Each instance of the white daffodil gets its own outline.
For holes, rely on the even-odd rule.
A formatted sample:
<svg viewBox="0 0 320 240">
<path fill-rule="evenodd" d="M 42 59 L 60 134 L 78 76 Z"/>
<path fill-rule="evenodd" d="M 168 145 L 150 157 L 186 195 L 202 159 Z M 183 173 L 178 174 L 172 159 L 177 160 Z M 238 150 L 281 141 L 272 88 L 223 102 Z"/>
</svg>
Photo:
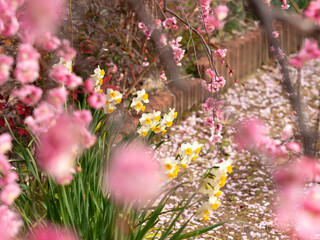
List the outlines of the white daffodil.
<svg viewBox="0 0 320 240">
<path fill-rule="evenodd" d="M 58 67 L 59 66 L 63 66 L 67 67 L 70 72 L 71 73 L 73 69 L 72 66 L 73 64 L 71 60 L 69 61 L 65 61 L 64 58 L 61 57 L 59 62 L 53 65 L 52 68 Z"/>
<path fill-rule="evenodd" d="M 108 88 L 107 91 L 106 97 L 107 101 L 111 102 L 115 104 L 117 104 L 121 103 L 123 94 L 122 94 L 118 91 Z"/>
<path fill-rule="evenodd" d="M 173 179 L 173 178 L 177 177 L 179 169 L 178 161 L 173 157 L 167 157 L 163 159 L 162 158 L 161 165 L 164 170 L 164 171 L 167 175 L 169 179 Z"/>
<path fill-rule="evenodd" d="M 103 79 L 105 75 L 105 72 L 102 68 L 101 70 L 99 64 L 98 67 L 94 70 L 94 74 L 92 75 L 91 76 L 91 77 L 94 81 L 95 84 L 94 89 L 95 92 L 102 92 L 101 88 L 100 87 L 103 83 Z"/>
<path fill-rule="evenodd" d="M 132 102 L 130 107 L 135 109 L 137 112 L 138 113 L 139 113 L 141 109 L 141 111 L 145 111 L 145 105 L 144 107 L 143 102 L 145 103 L 149 103 L 148 96 L 148 95 L 143 88 L 142 90 L 136 92 L 135 95 L 138 95 L 132 99 Z"/>
<path fill-rule="evenodd" d="M 140 127 L 137 131 L 140 135 L 145 136 L 149 133 L 147 132 L 151 129 L 147 126 L 144 126 L 144 125 Z"/>
</svg>

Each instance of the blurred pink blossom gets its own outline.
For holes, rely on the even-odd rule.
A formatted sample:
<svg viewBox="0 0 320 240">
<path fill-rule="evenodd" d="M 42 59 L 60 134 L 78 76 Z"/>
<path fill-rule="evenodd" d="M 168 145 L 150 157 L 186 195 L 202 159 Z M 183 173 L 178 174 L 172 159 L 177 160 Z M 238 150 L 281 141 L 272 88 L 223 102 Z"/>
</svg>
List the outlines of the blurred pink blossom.
<svg viewBox="0 0 320 240">
<path fill-rule="evenodd" d="M 65 87 L 61 86 L 63 87 L 56 88 L 49 90 L 46 98 L 47 102 L 53 106 L 57 109 L 61 109 L 66 100 L 67 100 L 68 92 L 65 88 Z"/>
<path fill-rule="evenodd" d="M 15 73 L 15 76 L 20 83 L 25 84 L 33 82 L 39 77 L 39 66 L 38 62 L 34 61 L 26 61 L 28 60 L 21 62 L 18 63 L 14 73 Z"/>
<path fill-rule="evenodd" d="M 10 172 L 11 167 L 10 163 L 8 161 L 7 157 L 5 155 L 1 154 L 0 155 L 0 174 L 4 175 L 8 174 L 9 170 Z"/>
<path fill-rule="evenodd" d="M 320 2 L 315 0 L 316 1 L 310 1 L 308 6 L 306 10 L 305 9 L 304 14 L 307 18 L 311 18 L 312 19 L 319 24 L 320 24 L 320 13 L 319 15 L 320 9 Z"/>
<path fill-rule="evenodd" d="M 73 116 L 75 120 L 82 124 L 84 126 L 88 126 L 92 120 L 92 115 L 90 111 L 85 109 L 83 110 L 76 110 L 73 112 Z"/>
<path fill-rule="evenodd" d="M 62 65 L 61 65 L 54 68 L 50 71 L 50 77 L 52 78 L 58 82 L 66 85 L 67 88 L 73 89 L 81 85 L 82 85 L 82 78 L 78 76 L 73 73 L 70 73 L 69 69 L 66 67 Z"/>
<path fill-rule="evenodd" d="M 11 205 L 19 196 L 21 192 L 21 190 L 18 184 L 14 183 L 10 183 L 10 184 L 4 186 L 4 187 L 0 193 L 0 199 L 3 204 L 7 205 Z"/>
<path fill-rule="evenodd" d="M 228 16 L 229 8 L 225 5 L 218 5 L 215 9 L 215 14 L 217 18 L 217 20 L 221 22 L 222 21 Z"/>
<path fill-rule="evenodd" d="M 114 151 L 110 161 L 110 168 L 106 169 L 107 173 L 106 186 L 112 197 L 118 201 L 123 203 L 132 204 L 136 207 L 142 206 L 149 199 L 156 195 L 160 189 L 161 180 L 162 176 L 160 167 L 154 158 L 152 149 L 149 148 L 140 144 L 131 144 L 127 146 L 118 148 Z"/>
<path fill-rule="evenodd" d="M 12 8 L 11 2 L 7 1 L 1 1 L 0 4 L 0 35 L 6 37 L 10 37 L 16 34 L 19 28 L 19 23 L 16 17 L 16 15 L 14 7 Z"/>
<path fill-rule="evenodd" d="M 103 107 L 106 103 L 106 96 L 104 94 L 100 93 L 93 93 L 87 98 L 89 105 L 93 108 L 98 109 Z"/>
<path fill-rule="evenodd" d="M 12 142 L 11 144 L 12 139 L 11 135 L 7 133 L 4 133 L 0 135 L 0 154 L 6 154 L 10 149 L 11 151 L 12 146 Z"/>
<path fill-rule="evenodd" d="M 318 43 L 316 40 L 312 39 L 306 39 L 303 46 L 300 50 L 296 57 L 290 59 L 290 64 L 296 67 L 302 67 L 303 64 L 308 61 L 320 57 L 320 50 L 318 47 Z"/>
<path fill-rule="evenodd" d="M 74 59 L 76 55 L 76 51 L 72 48 L 71 49 L 70 42 L 68 40 L 64 39 L 65 40 L 62 40 L 60 47 L 56 52 L 57 56 L 61 57 L 66 60 L 64 61 L 69 61 Z"/>
<path fill-rule="evenodd" d="M 37 103 L 40 99 L 42 95 L 42 89 L 33 85 L 24 85 L 22 88 L 12 91 L 12 95 L 15 97 L 18 97 L 18 99 L 27 105 L 33 105 Z"/>
<path fill-rule="evenodd" d="M 48 224 L 46 225 L 48 226 L 38 226 L 30 232 L 28 237 L 27 240 L 77 240 L 79 239 L 75 233 L 68 229 L 55 226 Z"/>
<path fill-rule="evenodd" d="M 40 135 L 39 139 L 40 139 L 38 152 L 37 159 L 39 165 L 46 173 L 57 181 L 57 183 L 62 185 L 69 184 L 73 178 L 72 175 L 75 171 L 74 168 L 76 164 L 76 156 L 82 151 L 84 140 L 82 133 L 82 126 L 76 121 L 70 117 L 65 115 L 61 115 L 55 119 L 55 125 L 51 127 L 48 131 Z"/>
<path fill-rule="evenodd" d="M 299 153 L 301 149 L 301 148 L 300 144 L 295 142 L 290 142 L 286 144 L 287 149 L 288 149 L 296 153 Z"/>
<path fill-rule="evenodd" d="M 93 79 L 92 78 L 88 78 L 84 83 L 84 88 L 87 93 L 92 93 L 94 90 L 94 84 L 95 84 Z"/>
<path fill-rule="evenodd" d="M 9 207 L 5 205 L 0 205 L 0 231 L 1 239 L 4 240 L 10 240 L 15 239 L 16 236 L 19 232 L 20 227 L 22 227 L 23 223 L 20 219 L 17 213 L 16 213 L 9 209 Z"/>
<path fill-rule="evenodd" d="M 11 56 L 3 55 L 4 54 L 0 55 L 0 86 L 6 82 L 7 81 L 10 74 L 11 66 L 12 65 L 14 60 L 13 59 Z"/>
</svg>

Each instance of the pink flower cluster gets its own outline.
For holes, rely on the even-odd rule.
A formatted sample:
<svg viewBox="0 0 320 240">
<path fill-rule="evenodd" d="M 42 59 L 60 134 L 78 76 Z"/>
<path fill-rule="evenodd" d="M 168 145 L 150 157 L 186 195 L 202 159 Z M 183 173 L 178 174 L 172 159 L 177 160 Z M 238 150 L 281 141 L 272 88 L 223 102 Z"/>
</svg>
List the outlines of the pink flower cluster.
<svg viewBox="0 0 320 240">
<path fill-rule="evenodd" d="M 221 63 L 225 63 L 225 62 L 224 58 L 226 57 L 227 49 L 217 49 L 214 54 L 215 54 L 215 56 L 219 59 L 221 59 Z"/>
<path fill-rule="evenodd" d="M 19 29 L 19 23 L 16 14 L 17 9 L 24 3 L 24 0 L 1 0 L 0 3 L 0 35 L 5 37 L 9 37 L 15 35 Z"/>
<path fill-rule="evenodd" d="M 19 19 L 20 25 L 20 37 L 21 41 L 31 44 L 35 43 L 40 46 L 47 50 L 54 50 L 60 43 L 59 39 L 53 36 L 62 20 L 65 9 L 65 0 L 46 1 L 40 0 L 28 0 L 24 9 Z"/>
<path fill-rule="evenodd" d="M 222 29 L 224 25 L 224 20 L 228 15 L 229 10 L 227 6 L 223 5 L 218 5 L 215 9 L 214 14 L 204 14 L 204 21 L 207 31 L 210 32 L 214 31 L 216 29 Z"/>
<path fill-rule="evenodd" d="M 12 57 L 2 54 L 4 55 L 0 55 L 0 86 L 4 84 L 8 79 L 10 74 L 11 67 L 14 61 Z"/>
<path fill-rule="evenodd" d="M 320 24 L 320 2 L 318 1 L 311 1 L 309 4 L 307 9 L 305 10 L 304 15 L 308 18 L 312 19 L 313 20 L 317 23 Z"/>
<path fill-rule="evenodd" d="M 19 197 L 21 191 L 20 187 L 17 183 L 18 177 L 17 173 L 11 170 L 11 166 L 6 155 L 5 155 L 12 147 L 12 137 L 7 133 L 3 133 L 5 134 L 0 135 L 0 227 L 1 239 L 7 240 L 11 240 L 18 234 L 19 230 L 22 225 L 22 222 L 17 214 L 11 210 L 10 210 L 9 206 Z"/>
<path fill-rule="evenodd" d="M 295 67 L 300 68 L 302 67 L 304 63 L 310 60 L 320 57 L 320 50 L 318 47 L 318 43 L 316 40 L 312 39 L 306 39 L 304 44 L 302 48 L 299 52 L 296 57 L 293 58 L 289 61 L 291 65 Z"/>
<path fill-rule="evenodd" d="M 159 78 L 163 81 L 165 81 L 163 82 L 167 81 L 167 78 L 165 74 L 165 71 L 161 71 L 160 74 Z"/>
<path fill-rule="evenodd" d="M 8 206 L 4 205 L 0 205 L 0 229 L 1 239 L 4 240 L 8 240 L 17 239 L 15 238 L 19 232 L 20 227 L 22 227 L 23 223 L 20 218 L 18 214 L 10 209 Z"/>
<path fill-rule="evenodd" d="M 21 44 L 19 50 L 17 61 L 17 65 L 15 71 L 15 75 L 18 81 L 23 84 L 34 82 L 39 76 L 39 62 L 40 55 L 36 49 L 32 47 L 32 45 L 25 43 L 27 44 Z"/>
<path fill-rule="evenodd" d="M 64 85 L 70 89 L 73 89 L 81 85 L 82 85 L 82 78 L 73 73 L 70 73 L 69 69 L 65 66 L 61 65 L 54 68 L 50 71 L 50 77 L 60 83 Z"/>
<path fill-rule="evenodd" d="M 149 40 L 153 31 L 154 30 L 150 28 L 150 30 L 143 22 L 139 22 L 138 25 L 139 29 L 141 29 L 147 38 Z"/>
<path fill-rule="evenodd" d="M 17 97 L 20 101 L 27 105 L 29 105 L 31 106 L 36 104 L 40 99 L 42 95 L 42 89 L 33 85 L 25 85 L 20 88 L 20 89 L 12 91 L 12 95 L 13 97 Z"/>
<path fill-rule="evenodd" d="M 184 56 L 185 50 L 184 51 L 181 47 L 180 41 L 182 40 L 182 37 L 180 36 L 175 39 L 177 40 L 173 40 L 169 42 L 169 44 L 173 50 L 174 57 L 175 63 L 176 61 L 177 66 L 181 66 L 182 64 L 180 62 Z"/>
<path fill-rule="evenodd" d="M 16 172 L 11 171 L 11 166 L 5 154 L 10 150 L 12 146 L 11 143 L 12 139 L 10 135 L 6 133 L 5 133 L 1 135 L 0 136 L 0 188 L 2 188 L 1 192 L 0 193 L 0 197 L 1 203 L 7 205 L 11 205 L 14 201 L 20 194 L 21 191 L 19 185 L 15 182 L 18 180 L 18 176 Z"/>
<path fill-rule="evenodd" d="M 271 5 L 271 0 L 264 0 L 268 7 L 272 6 Z"/>
<path fill-rule="evenodd" d="M 226 81 L 223 76 L 218 77 L 216 76 L 214 71 L 210 69 L 208 69 L 207 68 L 206 73 L 210 78 L 210 83 L 208 83 L 205 81 L 202 82 L 202 86 L 208 89 L 209 92 L 216 92 L 220 90 L 220 88 L 224 87 L 226 83 Z"/>
<path fill-rule="evenodd" d="M 65 185 L 70 183 L 73 178 L 72 174 L 76 173 L 75 167 L 77 156 L 80 156 L 83 149 L 89 148 L 94 144 L 96 139 L 87 129 L 88 126 L 92 119 L 91 112 L 87 110 L 80 111 L 75 111 L 72 117 L 62 114 L 55 118 L 55 124 L 46 132 L 39 136 L 39 144 L 40 146 L 38 150 L 37 159 L 40 167 L 50 176 L 56 180 L 58 184 Z"/>
<path fill-rule="evenodd" d="M 221 133 L 223 125 L 219 122 L 224 120 L 224 114 L 222 108 L 224 103 L 215 99 L 211 98 L 208 98 L 202 106 L 203 110 L 209 112 L 209 111 L 213 111 L 214 113 L 214 117 L 208 117 L 206 120 L 205 125 L 209 127 L 211 131 L 210 143 L 213 145 L 222 141 L 222 137 Z"/>
<path fill-rule="evenodd" d="M 164 20 L 163 23 L 163 27 L 166 29 L 177 30 L 178 28 L 177 21 L 175 17 L 171 17 L 173 18 L 166 18 L 165 22 Z"/>
<path fill-rule="evenodd" d="M 236 127 L 237 131 L 236 130 L 235 138 L 236 142 L 240 148 L 244 148 L 250 151 L 258 152 L 258 153 L 266 156 L 272 159 L 276 163 L 282 160 L 286 160 L 288 157 L 288 150 L 296 153 L 300 152 L 301 148 L 300 144 L 295 142 L 289 142 L 285 145 L 281 144 L 281 142 L 274 140 L 267 135 L 267 131 L 264 125 L 260 120 L 256 119 L 248 119 L 239 123 Z M 285 133 L 282 135 L 286 135 L 284 140 L 286 140 L 289 136 Z"/>
<path fill-rule="evenodd" d="M 105 169 L 107 175 L 106 182 L 106 187 L 108 191 L 114 199 L 122 203 L 133 204 L 134 207 L 138 207 L 146 203 L 146 201 L 156 195 L 160 191 L 161 180 L 163 177 L 159 163 L 155 160 L 153 151 L 144 145 L 138 144 L 130 144 L 130 145 L 116 149 L 111 156 L 111 165 Z"/>
<path fill-rule="evenodd" d="M 291 6 L 287 4 L 287 0 L 280 0 L 281 4 L 281 9 L 283 9 L 284 10 L 289 8 Z"/>
<path fill-rule="evenodd" d="M 282 229 L 296 239 L 308 240 L 315 239 L 320 232 L 320 190 L 319 186 L 314 185 L 306 189 L 306 184 L 308 184 L 312 181 L 318 181 L 314 178 L 320 176 L 320 167 L 317 160 L 305 157 L 302 157 L 291 164 L 280 168 L 276 172 L 275 177 L 279 190 L 278 196 L 279 202 L 276 211 L 275 223 Z"/>
</svg>

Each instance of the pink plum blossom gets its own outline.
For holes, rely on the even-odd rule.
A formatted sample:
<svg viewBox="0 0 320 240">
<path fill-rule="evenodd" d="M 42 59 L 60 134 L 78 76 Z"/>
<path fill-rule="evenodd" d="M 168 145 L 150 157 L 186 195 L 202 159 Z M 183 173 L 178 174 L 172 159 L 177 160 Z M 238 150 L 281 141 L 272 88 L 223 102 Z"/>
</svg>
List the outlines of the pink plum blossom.
<svg viewBox="0 0 320 240">
<path fill-rule="evenodd" d="M 205 126 L 209 126 L 210 128 L 214 126 L 214 119 L 211 117 L 209 117 L 206 119 Z"/>
<path fill-rule="evenodd" d="M 11 66 L 12 65 L 14 60 L 13 59 L 11 56 L 3 55 L 4 54 L 0 55 L 0 86 L 4 84 L 7 81 L 10 74 Z"/>
<path fill-rule="evenodd" d="M 308 6 L 304 13 L 304 15 L 308 18 L 312 19 L 319 24 L 320 24 L 320 2 L 318 1 L 310 1 Z"/>
<path fill-rule="evenodd" d="M 225 5 L 218 5 L 215 9 L 215 14 L 217 18 L 217 20 L 221 22 L 222 21 L 228 16 L 229 8 Z"/>
<path fill-rule="evenodd" d="M 6 1 L 1 1 L 0 4 L 0 35 L 4 36 L 5 37 L 10 37 L 16 34 L 19 28 L 19 23 L 16 16 L 15 11 L 16 10 L 12 9 L 11 8 L 10 2 Z"/>
<path fill-rule="evenodd" d="M 177 21 L 175 17 L 171 17 L 173 18 L 168 18 L 164 21 L 163 22 L 163 27 L 167 29 L 175 30 L 179 29 L 178 28 L 177 24 L 176 26 L 177 22 Z"/>
<path fill-rule="evenodd" d="M 10 184 L 5 186 L 0 193 L 0 199 L 3 204 L 7 205 L 11 205 L 19 196 L 21 192 L 21 190 L 18 184 L 14 183 L 12 183 Z"/>
<path fill-rule="evenodd" d="M 218 49 L 215 51 L 215 55 L 216 57 L 222 59 L 220 58 L 225 58 L 226 57 L 227 49 Z"/>
<path fill-rule="evenodd" d="M 0 227 L 1 239 L 4 240 L 10 240 L 15 239 L 16 236 L 19 232 L 20 227 L 22 227 L 23 223 L 20 219 L 18 215 L 18 214 L 11 210 L 8 206 L 4 205 L 0 205 Z"/>
<path fill-rule="evenodd" d="M 67 99 L 68 93 L 64 86 L 59 88 L 51 89 L 48 93 L 46 98 L 47 102 L 53 106 L 57 109 L 60 109 Z"/>
<path fill-rule="evenodd" d="M 278 38 L 279 36 L 279 32 L 277 31 L 273 31 L 272 34 L 274 38 Z"/>
<path fill-rule="evenodd" d="M 7 173 L 3 179 L 3 181 L 4 182 L 0 183 L 0 185 L 5 186 L 13 183 L 17 181 L 18 179 L 18 174 L 16 172 L 12 171 L 8 173 Z"/>
<path fill-rule="evenodd" d="M 320 55 L 320 50 L 318 47 L 318 43 L 316 40 L 312 39 L 306 39 L 302 48 L 297 55 L 297 56 L 291 59 L 290 60 L 290 64 L 296 67 L 302 67 L 303 63 L 308 61 L 314 59 L 318 58 Z"/>
<path fill-rule="evenodd" d="M 39 66 L 38 62 L 34 61 L 24 61 L 18 63 L 14 73 L 15 73 L 15 76 L 20 83 L 25 84 L 33 82 L 39 77 Z"/>
<path fill-rule="evenodd" d="M 12 139 L 11 135 L 7 133 L 4 133 L 0 135 L 0 154 L 6 154 L 10 149 L 11 151 L 12 145 Z"/>
<path fill-rule="evenodd" d="M 58 82 L 66 85 L 68 88 L 73 89 L 81 85 L 82 85 L 82 78 L 73 73 L 70 73 L 69 69 L 66 67 L 62 65 L 61 65 L 52 69 L 50 73 L 50 77 L 54 79 Z"/>
<path fill-rule="evenodd" d="M 88 100 L 89 106 L 91 106 L 93 108 L 98 109 L 103 107 L 106 103 L 106 96 L 104 94 L 100 93 L 94 93 L 90 95 L 87 100 Z"/>
<path fill-rule="evenodd" d="M 40 55 L 38 51 L 29 44 L 21 44 L 19 48 L 19 54 L 18 52 L 17 62 L 30 61 L 38 61 L 40 57 Z"/>
<path fill-rule="evenodd" d="M 80 123 L 85 126 L 88 126 L 92 120 L 92 115 L 90 111 L 85 109 L 80 111 L 79 110 L 75 110 L 73 113 L 73 115 L 74 119 Z"/>
<path fill-rule="evenodd" d="M 111 159 L 111 164 L 107 171 L 106 187 L 113 198 L 123 203 L 132 204 L 136 207 L 138 207 L 156 194 L 157 194 L 160 189 L 161 170 L 159 165 L 154 158 L 152 150 L 140 144 L 130 144 L 130 145 L 116 149 L 113 153 Z"/>
<path fill-rule="evenodd" d="M 301 147 L 299 143 L 294 142 L 290 142 L 286 144 L 286 148 L 296 153 L 299 153 L 301 149 Z"/>
<path fill-rule="evenodd" d="M 88 79 L 84 82 L 84 88 L 86 92 L 91 93 L 94 91 L 94 83 L 95 85 L 94 79 L 90 78 Z"/>
<path fill-rule="evenodd" d="M 56 52 L 57 56 L 61 57 L 66 60 L 64 61 L 69 61 L 74 59 L 76 55 L 76 51 L 72 48 L 71 49 L 70 42 L 68 40 L 64 39 L 61 44 L 59 49 Z"/>
<path fill-rule="evenodd" d="M 76 163 L 76 157 L 83 148 L 84 140 L 82 133 L 83 126 L 76 121 L 72 117 L 61 115 L 55 119 L 55 125 L 51 127 L 48 131 L 40 135 L 40 139 L 37 160 L 40 167 L 50 176 L 56 180 L 58 184 L 64 185 L 70 183 L 73 177 L 72 174 L 76 171 L 74 170 Z"/>
<path fill-rule="evenodd" d="M 18 97 L 18 99 L 27 105 L 33 105 L 37 103 L 40 99 L 42 95 L 42 89 L 33 85 L 24 85 L 23 87 L 17 90 L 12 91 L 12 95 L 15 97 Z"/>
</svg>

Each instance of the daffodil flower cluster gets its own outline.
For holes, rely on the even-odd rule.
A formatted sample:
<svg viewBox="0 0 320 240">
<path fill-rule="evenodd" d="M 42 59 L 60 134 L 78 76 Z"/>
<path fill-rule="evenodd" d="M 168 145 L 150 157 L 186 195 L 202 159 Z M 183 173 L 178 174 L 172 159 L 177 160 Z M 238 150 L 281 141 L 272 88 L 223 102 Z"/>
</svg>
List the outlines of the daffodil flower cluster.
<svg viewBox="0 0 320 240">
<path fill-rule="evenodd" d="M 148 95 L 145 91 L 145 89 L 141 89 L 143 90 L 138 91 L 134 94 L 137 96 L 133 98 L 130 107 L 133 108 L 139 113 L 140 110 L 144 112 L 145 110 L 145 105 L 144 107 L 143 103 L 149 103 Z"/>
<path fill-rule="evenodd" d="M 175 118 L 177 118 L 177 112 L 175 112 L 175 109 L 170 109 L 169 113 L 168 113 L 163 116 L 161 116 L 161 112 L 159 111 L 155 111 L 152 113 L 143 113 L 140 119 L 139 120 L 140 124 L 140 128 L 137 131 L 140 135 L 145 136 L 148 134 L 149 130 L 150 130 L 156 133 L 160 133 L 160 131 L 163 135 L 166 131 L 166 127 L 171 127 Z"/>
<path fill-rule="evenodd" d="M 208 196 L 208 201 L 203 204 L 200 209 L 198 217 L 203 221 L 207 221 L 209 219 L 209 215 L 220 206 L 219 196 L 220 197 L 222 193 L 221 188 L 225 185 L 227 178 L 228 174 L 232 174 L 232 169 L 233 167 L 230 160 L 224 160 L 219 163 L 215 164 L 212 168 L 208 170 L 199 188 L 199 192 L 204 194 Z"/>
<path fill-rule="evenodd" d="M 193 160 L 195 161 L 198 156 L 201 150 L 202 144 L 199 144 L 196 140 L 193 144 L 189 143 L 186 143 L 182 144 L 180 148 L 178 153 L 181 159 L 181 164 L 185 164 L 186 165 L 190 164 L 191 160 Z"/>
<path fill-rule="evenodd" d="M 114 105 L 121 103 L 123 94 L 122 94 L 118 91 L 109 88 L 107 89 L 106 98 L 106 103 L 104 107 L 104 113 L 112 113 L 116 108 L 116 106 Z"/>
<path fill-rule="evenodd" d="M 182 144 L 181 148 L 178 152 L 178 156 L 176 158 L 174 157 L 167 157 L 161 160 L 160 164 L 165 174 L 167 175 L 168 179 L 172 179 L 177 177 L 180 168 L 181 169 L 185 169 L 191 161 L 192 159 L 195 160 L 200 152 L 201 150 L 202 145 L 195 141 L 193 144 L 187 143 Z M 180 156 L 180 161 L 179 159 Z"/>
<path fill-rule="evenodd" d="M 100 69 L 100 68 L 99 64 L 98 67 L 94 70 L 94 74 L 92 75 L 91 76 L 91 77 L 94 81 L 94 91 L 97 92 L 102 92 L 103 90 L 102 91 L 101 86 L 103 83 L 103 79 L 105 75 L 105 71 L 104 69 Z"/>
</svg>

